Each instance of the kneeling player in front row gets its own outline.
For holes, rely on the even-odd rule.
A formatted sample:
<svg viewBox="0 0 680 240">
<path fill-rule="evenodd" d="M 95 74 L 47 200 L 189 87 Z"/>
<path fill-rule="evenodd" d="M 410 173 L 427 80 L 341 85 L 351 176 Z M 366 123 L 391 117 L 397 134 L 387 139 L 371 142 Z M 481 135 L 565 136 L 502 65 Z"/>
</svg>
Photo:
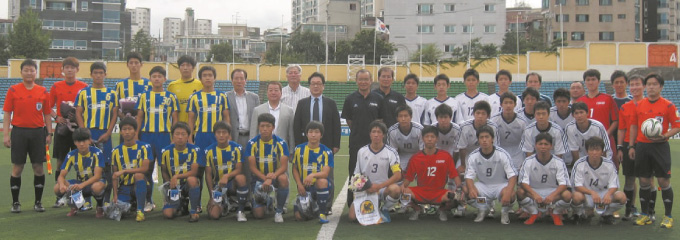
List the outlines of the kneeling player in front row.
<svg viewBox="0 0 680 240">
<path fill-rule="evenodd" d="M 246 177 L 242 172 L 242 147 L 237 143 L 230 140 L 231 126 L 224 122 L 219 121 L 214 124 L 213 129 L 217 142 L 209 146 L 205 150 L 206 164 L 206 182 L 211 196 L 207 208 L 210 218 L 216 220 L 225 215 L 229 212 L 229 196 L 236 195 L 238 205 L 237 220 L 242 223 L 248 220 L 243 212 L 249 191 L 246 181 Z"/>
<path fill-rule="evenodd" d="M 334 158 L 332 150 L 320 143 L 324 130 L 323 124 L 317 121 L 313 121 L 307 124 L 306 131 L 308 142 L 296 146 L 293 157 L 293 168 L 292 173 L 298 189 L 298 194 L 302 199 L 298 198 L 295 207 L 295 218 L 299 221 L 312 219 L 316 213 L 318 215 L 320 223 L 328 223 L 327 214 L 327 208 L 329 196 L 329 187 L 328 175 L 331 169 L 334 165 Z M 305 209 L 306 206 L 313 206 L 312 200 L 316 200 L 316 205 L 318 205 L 318 213 L 315 212 L 315 208 Z"/>
<path fill-rule="evenodd" d="M 414 209 L 409 219 L 416 221 L 421 210 L 417 204 L 439 204 L 443 205 L 439 209 L 439 217 L 441 221 L 447 221 L 448 218 L 447 214 L 454 205 L 456 200 L 453 194 L 446 189 L 448 179 L 453 179 L 457 188 L 458 194 L 462 194 L 461 187 L 462 185 L 452 157 L 448 152 L 436 148 L 438 141 L 439 130 L 433 126 L 425 126 L 422 131 L 422 137 L 424 144 L 424 149 L 416 154 L 412 157 L 402 185 L 402 193 L 407 199 L 409 194 L 412 198 L 411 205 Z M 417 186 L 409 187 L 410 183 L 414 181 L 417 177 L 418 182 Z"/>
<path fill-rule="evenodd" d="M 121 201 L 131 203 L 136 200 L 137 209 L 136 214 L 136 221 L 140 222 L 145 220 L 144 211 L 147 193 L 147 183 L 145 175 L 149 168 L 151 156 L 151 145 L 140 141 L 135 141 L 137 127 L 137 123 L 133 117 L 125 117 L 120 124 L 121 129 L 120 132 L 124 142 L 113 150 L 112 155 L 113 177 L 112 175 L 113 193 L 113 202 Z"/>
<path fill-rule="evenodd" d="M 106 183 L 102 176 L 104 165 L 103 155 L 101 150 L 91 145 L 91 135 L 89 130 L 85 128 L 79 128 L 74 131 L 72 135 L 75 144 L 77 148 L 69 153 L 61 167 L 61 171 L 54 189 L 55 194 L 60 198 L 67 193 L 76 193 L 80 191 L 83 197 L 87 197 L 94 196 L 97 202 L 97 208 L 96 217 L 99 218 L 103 217 L 103 196 L 106 185 Z M 74 168 L 76 175 L 76 179 L 64 180 L 71 168 Z M 67 216 L 73 216 L 78 212 L 78 208 L 73 204 L 70 211 Z"/>
<path fill-rule="evenodd" d="M 518 181 L 521 185 L 517 192 L 520 206 L 525 211 L 531 214 L 530 218 L 523 223 L 530 225 L 534 223 L 538 217 L 539 210 L 544 213 L 550 208 L 554 209 L 551 215 L 555 225 L 559 226 L 563 225 L 561 217 L 559 214 L 569 207 L 572 196 L 567 187 L 569 180 L 566 166 L 563 161 L 551 153 L 553 138 L 549 133 L 539 133 L 535 138 L 536 146 L 535 144 L 536 154 L 529 156 L 522 165 Z"/>
<path fill-rule="evenodd" d="M 465 177 L 469 199 L 468 203 L 479 210 L 477 217 L 474 221 L 479 222 L 483 221 L 488 210 L 493 209 L 493 204 L 494 200 L 498 200 L 502 203 L 501 220 L 501 224 L 509 224 L 509 213 L 515 200 L 514 191 L 517 181 L 517 174 L 512 162 L 510 155 L 504 150 L 494 145 L 494 137 L 495 131 L 489 126 L 486 125 L 479 128 L 476 133 L 480 147 L 469 155 Z"/>
<path fill-rule="evenodd" d="M 599 137 L 592 137 L 585 141 L 585 147 L 587 150 L 587 155 L 579 159 L 574 165 L 571 176 L 574 186 L 573 199 L 572 204 L 580 221 L 587 219 L 585 209 L 595 209 L 596 213 L 602 216 L 602 221 L 608 224 L 613 224 L 615 220 L 613 214 L 624 206 L 626 202 L 626 197 L 624 193 L 618 190 L 619 184 L 618 175 L 614 163 L 608 158 L 603 157 L 603 153 L 607 146 L 604 140 Z"/>
<path fill-rule="evenodd" d="M 161 170 L 164 183 L 167 184 L 167 192 L 164 192 L 165 196 L 165 203 L 163 209 L 163 214 L 165 218 L 172 219 L 179 213 L 185 214 L 187 212 L 192 216 L 190 216 L 189 222 L 197 222 L 199 218 L 197 211 L 200 205 L 200 191 L 198 178 L 196 177 L 199 165 L 197 161 L 200 156 L 199 153 L 200 149 L 196 146 L 187 142 L 191 134 L 191 130 L 187 124 L 183 122 L 178 122 L 172 126 L 171 131 L 173 143 L 162 150 L 162 160 Z M 187 211 L 187 202 L 181 197 L 187 195 L 190 202 L 190 207 Z M 180 208 L 183 208 L 180 213 Z"/>
<path fill-rule="evenodd" d="M 368 177 L 373 185 L 365 192 L 370 193 L 379 193 L 379 199 L 384 201 L 381 210 L 381 214 L 383 218 L 383 222 L 391 222 L 389 211 L 399 200 L 401 193 L 400 187 L 396 184 L 402 177 L 401 169 L 398 162 L 400 162 L 397 151 L 391 147 L 384 144 L 384 138 L 387 131 L 387 128 L 383 122 L 379 120 L 375 120 L 369 124 L 371 143 L 363 147 L 357 152 L 357 163 L 354 172 Z M 355 206 L 351 203 L 349 211 L 349 218 L 351 222 L 356 220 Z M 392 173 L 391 177 L 388 175 Z"/>
</svg>

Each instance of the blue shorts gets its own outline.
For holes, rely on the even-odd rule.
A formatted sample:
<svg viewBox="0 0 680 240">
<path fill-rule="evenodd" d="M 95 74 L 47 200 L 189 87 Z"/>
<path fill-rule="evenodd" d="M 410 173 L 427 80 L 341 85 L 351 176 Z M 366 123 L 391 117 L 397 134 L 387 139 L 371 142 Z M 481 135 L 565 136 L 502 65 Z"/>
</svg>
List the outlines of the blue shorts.
<svg viewBox="0 0 680 240">
<path fill-rule="evenodd" d="M 183 205 L 188 205 L 188 201 L 183 200 L 188 199 L 189 191 L 189 187 L 188 183 L 185 182 L 180 185 L 181 195 L 180 200 L 173 204 L 167 202 L 169 201 L 165 201 L 163 208 L 163 210 L 168 209 L 178 209 Z M 163 193 L 164 197 L 164 198 L 168 198 L 167 193 Z"/>
<path fill-rule="evenodd" d="M 161 154 L 162 149 L 167 146 L 171 144 L 170 133 L 164 132 L 157 133 L 155 132 L 142 132 L 140 140 L 143 142 L 150 144 L 151 147 L 152 159 L 150 159 L 151 163 L 155 163 L 160 164 Z"/>
<path fill-rule="evenodd" d="M 94 196 L 94 194 L 92 190 L 92 184 L 81 189 L 84 198 L 85 197 L 90 197 Z M 67 180 L 67 182 L 70 184 L 68 185 L 80 184 L 83 182 L 75 179 Z M 102 178 L 101 177 L 99 181 L 105 184 L 106 184 L 106 180 Z"/>
<path fill-rule="evenodd" d="M 109 136 L 109 139 L 104 142 L 103 145 L 103 149 L 99 149 L 103 151 L 103 154 L 105 159 L 105 163 L 109 165 L 111 164 L 111 154 L 113 149 L 112 144 L 111 138 Z M 100 137 L 108 131 L 106 130 L 94 129 L 90 129 L 91 134 L 91 138 L 96 141 Z"/>
<path fill-rule="evenodd" d="M 123 185 L 118 187 L 117 200 L 123 202 L 130 203 L 133 201 L 131 200 L 136 200 L 135 187 L 135 185 Z"/>
</svg>

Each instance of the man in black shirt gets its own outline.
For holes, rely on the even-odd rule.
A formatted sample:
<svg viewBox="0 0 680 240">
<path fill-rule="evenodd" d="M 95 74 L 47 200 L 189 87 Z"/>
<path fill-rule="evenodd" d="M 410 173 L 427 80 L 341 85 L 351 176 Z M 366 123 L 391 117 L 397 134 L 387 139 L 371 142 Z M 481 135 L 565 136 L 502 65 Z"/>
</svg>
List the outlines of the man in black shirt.
<svg viewBox="0 0 680 240">
<path fill-rule="evenodd" d="M 388 128 L 396 123 L 397 123 L 396 115 L 396 108 L 401 105 L 406 105 L 404 96 L 400 93 L 392 90 L 391 87 L 394 80 L 394 70 L 388 67 L 384 67 L 378 70 L 378 80 L 380 87 L 372 91 L 380 95 L 384 98 L 383 100 L 382 117 L 384 122 Z"/>
</svg>

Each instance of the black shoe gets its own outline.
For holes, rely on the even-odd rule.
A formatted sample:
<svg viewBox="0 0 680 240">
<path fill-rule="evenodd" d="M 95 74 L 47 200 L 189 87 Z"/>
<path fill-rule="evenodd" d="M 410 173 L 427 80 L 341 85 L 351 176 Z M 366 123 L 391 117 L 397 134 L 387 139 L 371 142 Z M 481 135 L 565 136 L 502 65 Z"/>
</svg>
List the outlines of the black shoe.
<svg viewBox="0 0 680 240">
<path fill-rule="evenodd" d="M 16 203 L 13 203 L 11 210 L 12 213 L 20 213 L 21 211 L 21 204 L 18 202 L 14 202 Z"/>
<path fill-rule="evenodd" d="M 602 216 L 602 222 L 609 225 L 613 225 L 615 223 L 615 219 L 613 215 L 605 215 L 607 216 Z"/>
<path fill-rule="evenodd" d="M 34 210 L 37 212 L 44 212 L 45 210 L 46 209 L 42 206 L 41 202 L 37 201 L 39 202 L 36 202 L 34 206 Z"/>
</svg>

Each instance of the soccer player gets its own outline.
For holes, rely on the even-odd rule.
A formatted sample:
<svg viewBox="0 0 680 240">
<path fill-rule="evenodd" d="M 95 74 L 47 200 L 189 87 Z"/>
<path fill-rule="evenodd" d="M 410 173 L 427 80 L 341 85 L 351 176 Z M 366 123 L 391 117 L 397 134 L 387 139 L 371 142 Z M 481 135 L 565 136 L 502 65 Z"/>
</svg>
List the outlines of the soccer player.
<svg viewBox="0 0 680 240">
<path fill-rule="evenodd" d="M 629 79 L 623 71 L 618 70 L 613 72 L 610 78 L 611 83 L 616 93 L 612 96 L 619 109 L 624 104 L 629 101 L 633 99 L 633 96 L 628 94 L 627 89 L 629 83 Z"/>
<path fill-rule="evenodd" d="M 635 175 L 635 161 L 629 157 L 628 151 L 630 144 L 630 132 L 631 119 L 635 109 L 635 104 L 644 98 L 644 91 L 643 78 L 638 75 L 629 77 L 629 90 L 633 97 L 632 100 L 622 105 L 619 112 L 619 121 L 617 139 L 617 155 L 621 164 L 622 170 L 622 174 L 625 176 L 623 192 L 628 200 L 626 204 L 625 214 L 623 220 L 631 220 L 639 214 L 635 206 L 635 200 L 637 189 L 637 185 Z M 656 192 L 656 188 L 652 182 L 650 183 L 652 192 L 649 199 L 650 213 L 653 213 L 652 209 L 654 209 L 657 195 Z"/>
<path fill-rule="evenodd" d="M 484 100 L 475 103 L 473 108 L 474 114 L 474 118 L 461 123 L 460 127 L 461 131 L 457 145 L 461 157 L 457 163 L 458 173 L 465 173 L 467 157 L 473 151 L 479 147 L 479 143 L 477 140 L 477 129 L 485 125 L 491 126 L 494 131 L 494 143 L 497 144 L 498 140 L 495 136 L 498 136 L 498 127 L 495 122 L 489 121 L 490 105 Z"/>
<path fill-rule="evenodd" d="M 402 177 L 398 154 L 394 148 L 384 144 L 384 139 L 387 128 L 380 120 L 375 120 L 369 126 L 371 143 L 361 148 L 358 153 L 357 162 L 354 174 L 361 174 L 368 177 L 373 185 L 366 192 L 379 194 L 379 199 L 384 202 L 380 211 L 384 222 L 391 222 L 389 211 L 398 201 L 401 194 L 401 188 L 396 184 Z M 349 219 L 352 221 L 356 220 L 354 203 L 349 207 Z"/>
<path fill-rule="evenodd" d="M 618 175 L 613 162 L 608 158 L 603 156 L 604 150 L 608 146 L 602 138 L 598 137 L 590 137 L 585 144 L 587 149 L 588 155 L 580 158 L 574 165 L 571 176 L 571 180 L 574 185 L 572 204 L 576 210 L 575 214 L 582 220 L 587 219 L 585 215 L 584 207 L 588 209 L 599 208 L 606 208 L 601 215 L 603 222 L 609 224 L 613 224 L 615 220 L 613 214 L 623 207 L 627 200 L 624 193 L 618 190 L 619 184 Z"/>
<path fill-rule="evenodd" d="M 407 171 L 408 163 L 412 156 L 423 148 L 423 145 L 421 133 L 423 126 L 416 122 L 412 121 L 412 109 L 406 105 L 402 105 L 396 108 L 397 120 L 398 122 L 391 126 L 388 131 L 387 144 L 396 150 L 399 154 L 400 163 L 403 173 Z"/>
<path fill-rule="evenodd" d="M 187 208 L 190 215 L 189 222 L 197 222 L 199 219 L 198 209 L 201 205 L 200 200 L 200 183 L 197 177 L 199 165 L 197 162 L 200 155 L 200 148 L 188 142 L 191 136 L 191 128 L 185 122 L 178 122 L 173 125 L 171 129 L 172 139 L 173 143 L 163 148 L 162 153 L 161 171 L 164 183 L 168 185 L 168 190 L 179 189 L 181 196 L 188 196 L 190 203 L 189 207 L 186 206 L 187 203 L 182 200 L 175 202 L 169 202 L 166 195 L 166 201 L 163 208 L 163 216 L 168 219 L 172 219 L 179 213 L 181 207 L 183 213 Z"/>
<path fill-rule="evenodd" d="M 143 66 L 141 53 L 134 52 L 130 52 L 127 57 L 127 67 L 129 71 L 130 75 L 129 77 L 120 81 L 116 84 L 115 93 L 117 94 L 117 98 L 120 99 L 132 98 L 137 103 L 141 94 L 150 90 L 152 86 L 149 79 L 141 77 L 141 67 Z M 122 119 L 125 115 L 121 114 L 119 117 Z M 137 111 L 134 111 L 133 114 L 137 114 Z"/>
<path fill-rule="evenodd" d="M 570 94 L 571 96 L 570 103 L 572 103 L 576 102 L 576 100 L 585 95 L 585 87 L 583 82 L 581 81 L 575 81 L 571 83 L 570 88 Z"/>
<path fill-rule="evenodd" d="M 431 125 L 437 122 L 437 117 L 435 113 L 437 107 L 443 104 L 448 105 L 452 110 L 451 121 L 455 123 L 461 122 L 463 121 L 463 117 L 461 113 L 459 102 L 453 97 L 449 97 L 447 92 L 450 87 L 450 81 L 447 75 L 443 74 L 440 74 L 435 77 L 433 81 L 437 96 L 427 101 L 425 105 L 423 120 L 422 125 Z"/>
<path fill-rule="evenodd" d="M 181 78 L 171 82 L 168 86 L 167 91 L 175 94 L 179 105 L 179 112 L 178 116 L 179 121 L 188 122 L 188 112 L 186 111 L 190 96 L 196 92 L 200 91 L 203 87 L 201 81 L 192 77 L 196 66 L 196 61 L 193 57 L 186 55 L 178 57 L 177 63 L 181 76 Z"/>
<path fill-rule="evenodd" d="M 229 210 L 224 202 L 228 202 L 227 197 L 236 195 L 238 204 L 237 221 L 242 222 L 247 221 L 244 211 L 245 204 L 249 193 L 246 177 L 243 173 L 242 152 L 242 147 L 235 142 L 230 140 L 231 126 L 221 121 L 214 124 L 213 128 L 217 142 L 211 145 L 205 150 L 206 162 L 206 181 L 208 188 L 210 194 L 214 194 L 215 191 L 224 193 L 226 187 L 226 194 L 221 197 L 225 199 L 223 203 L 214 202 L 213 198 L 210 199 L 207 207 L 210 218 L 215 220 L 220 218 L 224 212 Z"/>
<path fill-rule="evenodd" d="M 156 207 L 152 200 L 153 184 L 152 175 L 156 165 L 160 162 L 162 148 L 171 144 L 170 135 L 170 130 L 173 123 L 178 122 L 178 113 L 179 109 L 176 95 L 163 89 L 163 85 L 166 80 L 166 72 L 163 67 L 157 66 L 151 69 L 149 74 L 151 79 L 152 87 L 151 91 L 142 93 L 136 107 L 138 110 L 136 121 L 139 128 L 135 128 L 138 132 L 137 136 L 140 136 L 139 132 L 141 132 L 141 141 L 150 144 L 152 156 L 149 160 L 151 160 L 147 173 L 145 173 L 146 179 L 149 184 L 146 193 L 146 204 L 144 208 L 145 213 L 151 211 Z"/>
<path fill-rule="evenodd" d="M 402 195 L 412 195 L 411 207 L 415 208 L 408 219 L 417 221 L 420 210 L 417 204 L 437 204 L 442 206 L 439 209 L 439 217 L 441 221 L 448 221 L 447 213 L 453 206 L 456 199 L 451 199 L 454 195 L 446 188 L 447 182 L 452 178 L 457 187 L 457 192 L 461 193 L 462 184 L 454 163 L 453 159 L 450 154 L 437 148 L 439 130 L 433 126 L 426 126 L 422 131 L 422 136 L 424 144 L 424 149 L 414 155 L 409 163 L 408 171 L 405 174 L 405 178 L 401 187 Z M 410 186 L 411 182 L 416 181 L 417 177 L 417 186 Z"/>
<path fill-rule="evenodd" d="M 538 217 L 539 208 L 543 211 L 547 210 L 548 206 L 553 206 L 553 211 L 551 214 L 554 224 L 558 226 L 563 225 L 560 214 L 569 207 L 572 196 L 571 192 L 566 188 L 569 181 L 567 169 L 563 161 L 553 154 L 551 152 L 554 140 L 550 132 L 542 132 L 535 136 L 535 143 L 536 154 L 528 157 L 523 164 L 520 170 L 518 181 L 521 187 L 517 191 L 517 195 L 520 207 L 525 211 L 531 214 L 530 218 L 523 223 L 529 225 L 533 224 Z M 547 103 L 540 103 L 547 106 Z"/>
<path fill-rule="evenodd" d="M 417 95 L 419 84 L 419 79 L 417 75 L 413 74 L 407 74 L 404 79 L 404 86 L 406 94 L 405 96 L 406 104 L 412 109 L 413 113 L 412 119 L 417 122 L 422 124 L 424 119 L 424 115 L 427 99 L 421 96 Z"/>
<path fill-rule="evenodd" d="M 327 211 L 330 192 L 328 177 L 334 164 L 334 158 L 333 151 L 324 145 L 320 143 L 324 132 L 324 128 L 323 124 L 317 121 L 311 121 L 306 128 L 306 134 L 308 142 L 296 146 L 293 156 L 293 177 L 295 181 L 299 196 L 309 196 L 310 200 L 315 200 L 318 206 L 319 222 L 323 224 L 328 223 L 327 215 Z M 301 209 L 296 205 L 294 210 L 296 220 L 301 221 L 309 219 L 306 216 L 300 213 Z"/>
<path fill-rule="evenodd" d="M 644 83 L 648 97 L 637 102 L 635 112 L 632 116 L 631 123 L 630 148 L 629 152 L 631 159 L 635 159 L 635 174 L 639 179 L 640 188 L 639 193 L 640 202 L 642 213 L 635 223 L 637 225 L 647 225 L 653 223 L 649 215 L 651 211 L 649 201 L 651 193 L 651 177 L 655 176 L 662 191 L 662 197 L 665 209 L 665 216 L 661 224 L 661 228 L 671 228 L 673 221 L 671 214 L 673 201 L 673 191 L 670 183 L 671 159 L 670 148 L 668 139 L 680 132 L 680 120 L 677 115 L 677 109 L 674 104 L 660 95 L 664 85 L 664 80 L 659 74 L 651 74 L 644 78 Z M 662 122 L 662 135 L 657 137 L 648 138 L 642 134 L 640 127 L 644 121 L 650 118 L 656 118 Z"/>
<path fill-rule="evenodd" d="M 549 119 L 553 122 L 560 126 L 565 131 L 568 124 L 574 120 L 573 116 L 570 102 L 571 98 L 570 97 L 571 93 L 567 89 L 563 88 L 558 88 L 553 94 L 553 98 L 555 102 L 555 106 L 550 108 L 550 114 Z M 563 159 L 569 168 L 578 158 L 574 159 L 573 158 L 570 150 L 566 150 L 564 156 L 563 154 Z M 569 136 L 566 137 L 569 138 Z"/>
<path fill-rule="evenodd" d="M 286 173 L 288 165 L 289 151 L 286 142 L 273 133 L 275 126 L 275 120 L 274 116 L 268 113 L 263 113 L 257 117 L 259 133 L 256 137 L 250 140 L 246 146 L 243 155 L 244 159 L 248 160 L 250 171 L 253 177 L 251 188 L 254 191 L 260 191 L 255 188 L 261 184 L 262 191 L 269 192 L 274 188 L 276 189 L 276 211 L 274 219 L 276 223 L 283 223 L 283 217 L 282 215 L 284 206 L 289 193 L 289 181 Z M 265 206 L 253 201 L 253 216 L 258 219 L 264 218 L 265 213 Z"/>
<path fill-rule="evenodd" d="M 474 118 L 474 106 L 476 102 L 481 101 L 487 99 L 488 95 L 477 90 L 480 81 L 479 77 L 479 73 L 474 69 L 469 69 L 465 71 L 463 76 L 465 87 L 466 85 L 466 92 L 460 93 L 454 99 L 460 103 L 460 108 L 462 119 L 456 119 L 456 122 L 460 124 L 464 121 Z"/>
<path fill-rule="evenodd" d="M 538 102 L 540 98 L 540 95 L 538 91 L 532 88 L 526 88 L 522 95 L 522 99 L 524 106 L 523 108 L 516 112 L 520 118 L 523 118 L 526 122 L 531 123 L 535 122 L 535 106 Z"/>
<path fill-rule="evenodd" d="M 112 153 L 112 159 L 113 173 L 112 177 L 113 193 L 113 202 L 121 201 L 131 203 L 136 200 L 137 209 L 136 214 L 136 221 L 140 222 L 145 220 L 144 211 L 147 199 L 147 191 L 153 191 L 148 186 L 153 186 L 153 180 L 146 177 L 149 169 L 152 168 L 151 164 L 156 164 L 152 162 L 152 146 L 147 143 L 135 140 L 138 126 L 136 120 L 130 117 L 125 117 L 120 124 L 120 133 L 123 137 L 124 142 L 115 148 Z"/>
<path fill-rule="evenodd" d="M 446 104 L 442 104 L 436 108 L 435 111 L 437 122 L 432 125 L 438 129 L 439 135 L 437 144 L 437 148 L 443 150 L 447 152 L 456 160 L 458 151 L 457 145 L 461 131 L 460 126 L 452 121 L 453 110 Z"/>
<path fill-rule="evenodd" d="M 12 213 L 21 213 L 19 198 L 21 183 L 21 176 L 26 160 L 26 156 L 30 156 L 34 177 L 35 199 L 34 210 L 38 212 L 45 212 L 41 202 L 45 181 L 43 166 L 45 159 L 45 144 L 49 145 L 53 134 L 49 107 L 49 94 L 44 87 L 34 84 L 37 72 L 37 63 L 30 59 L 25 59 L 20 66 L 23 82 L 10 86 L 5 97 L 3 131 L 3 140 L 4 146 L 11 149 L 11 156 L 12 168 L 10 180 L 10 186 L 12 197 Z M 10 123 L 14 127 L 10 130 Z"/>
<path fill-rule="evenodd" d="M 603 156 L 609 158 L 613 156 L 612 150 L 610 147 L 607 131 L 601 123 L 595 120 L 588 118 L 589 113 L 587 104 L 580 102 L 578 102 L 573 104 L 571 108 L 574 121 L 570 122 L 564 130 L 567 138 L 567 144 L 573 158 L 573 162 L 565 159 L 566 164 L 574 163 L 583 156 L 589 155 L 585 143 L 587 140 L 593 137 L 598 137 L 602 138 L 606 145 L 604 148 Z"/>
<path fill-rule="evenodd" d="M 497 93 L 488 96 L 486 100 L 491 106 L 491 112 L 490 116 L 494 116 L 502 111 L 502 104 L 501 97 L 504 93 L 509 92 L 509 88 L 512 82 L 512 77 L 511 73 L 507 70 L 502 69 L 498 72 L 495 77 L 497 86 L 498 85 L 499 89 Z M 517 102 L 516 106 L 514 110 L 517 111 L 522 108 L 522 101 L 517 96 L 516 102 Z"/>
<path fill-rule="evenodd" d="M 577 100 L 578 101 L 586 103 L 589 109 L 589 118 L 599 121 L 607 130 L 610 144 L 614 142 L 614 134 L 617 129 L 618 123 L 618 112 L 619 110 L 617 104 L 611 96 L 605 93 L 601 93 L 599 90 L 600 80 L 600 72 L 595 69 L 589 69 L 583 73 L 583 79 L 588 90 L 588 93 Z M 619 163 L 618 158 L 614 156 L 613 160 L 618 170 Z M 611 144 L 610 149 L 614 148 L 615 146 Z"/>
<path fill-rule="evenodd" d="M 531 88 L 537 91 L 538 92 L 540 92 L 541 87 L 542 83 L 542 76 L 536 72 L 532 72 L 528 74 L 527 73 L 525 81 L 526 85 L 527 88 Z M 543 101 L 547 102 L 551 107 L 552 105 L 552 101 L 549 96 L 543 95 L 545 94 L 540 94 L 540 97 L 536 100 L 539 101 Z M 524 98 L 522 98 L 522 101 L 524 101 Z"/>
<path fill-rule="evenodd" d="M 520 146 L 525 153 L 527 157 L 534 154 L 535 150 L 534 146 L 536 145 L 535 139 L 538 134 L 546 132 L 551 135 L 551 147 L 552 145 L 551 153 L 561 159 L 567 148 L 567 141 L 562 128 L 553 122 L 549 121 L 549 110 L 550 106 L 546 103 L 538 102 L 535 107 L 535 111 L 536 121 L 527 125 L 527 126 L 524 130 L 524 134 Z"/>
<path fill-rule="evenodd" d="M 465 174 L 465 178 L 468 194 L 468 203 L 472 206 L 479 209 L 475 222 L 482 222 L 488 211 L 493 208 L 493 201 L 498 200 L 502 203 L 501 220 L 501 224 L 509 224 L 509 213 L 515 200 L 515 187 L 517 183 L 517 174 L 512 162 L 510 155 L 504 150 L 494 145 L 495 130 L 487 125 L 478 128 L 476 133 L 480 147 L 472 152 L 467 161 L 467 169 Z"/>
<path fill-rule="evenodd" d="M 394 70 L 389 67 L 383 67 L 378 70 L 378 76 L 379 88 L 372 91 L 383 97 L 383 104 L 381 110 L 383 111 L 381 115 L 384 123 L 388 126 L 394 125 L 397 121 L 397 116 L 396 110 L 398 106 L 402 105 L 406 105 L 405 99 L 403 95 L 399 92 L 395 91 L 391 88 L 394 81 Z"/>
<path fill-rule="evenodd" d="M 490 119 L 490 122 L 494 122 L 497 126 L 499 136 L 497 138 L 498 142 L 497 146 L 507 151 L 511 158 L 511 162 L 515 169 L 519 169 L 525 158 L 524 152 L 517 143 L 521 142 L 523 136 L 524 130 L 529 123 L 524 118 L 520 118 L 518 114 L 513 110 L 517 107 L 516 96 L 511 92 L 506 92 L 501 95 L 500 100 L 503 108 L 501 112 Z"/>
<path fill-rule="evenodd" d="M 54 189 L 55 194 L 60 198 L 69 191 L 74 193 L 82 190 L 83 197 L 89 197 L 94 196 L 97 202 L 96 218 L 103 218 L 103 196 L 107 182 L 102 178 L 103 170 L 105 166 L 102 156 L 102 151 L 91 145 L 91 140 L 90 131 L 85 128 L 79 128 L 74 131 L 72 136 L 77 149 L 68 153 L 62 166 L 60 166 L 61 171 Z M 65 179 L 72 167 L 75 171 L 76 179 L 66 180 Z M 78 208 L 72 207 L 67 216 L 73 216 L 78 212 Z"/>
</svg>

